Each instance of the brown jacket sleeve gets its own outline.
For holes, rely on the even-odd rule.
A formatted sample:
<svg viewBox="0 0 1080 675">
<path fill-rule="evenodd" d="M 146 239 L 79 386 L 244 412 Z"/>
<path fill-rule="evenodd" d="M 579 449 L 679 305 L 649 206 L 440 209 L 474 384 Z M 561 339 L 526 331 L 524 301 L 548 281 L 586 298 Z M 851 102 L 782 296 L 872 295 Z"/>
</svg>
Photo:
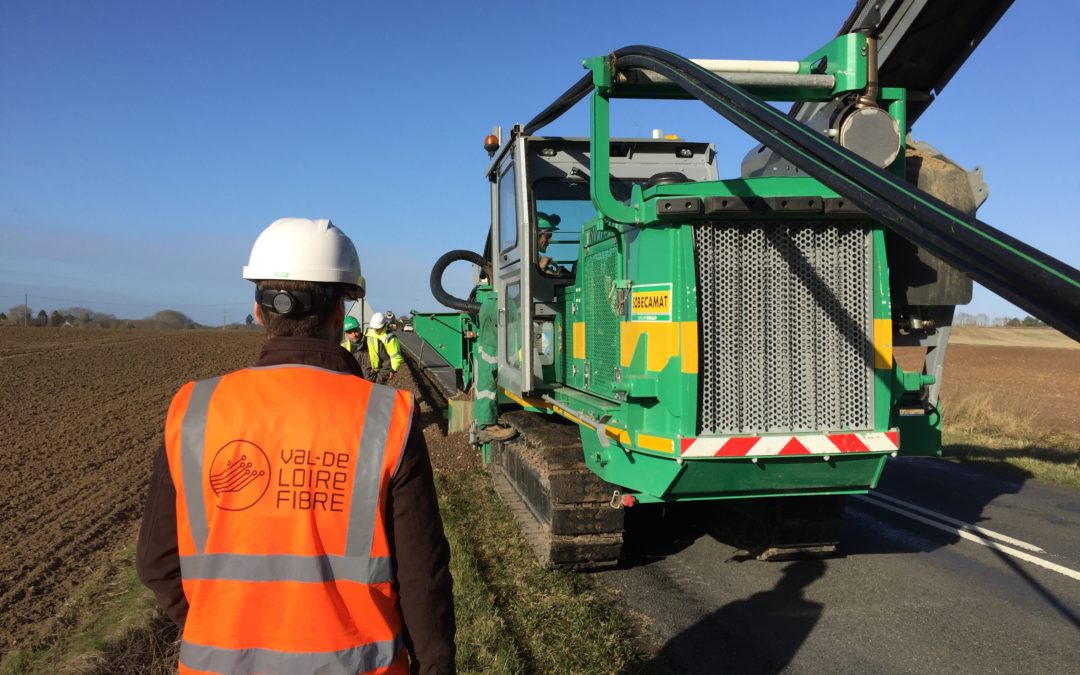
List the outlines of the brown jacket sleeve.
<svg viewBox="0 0 1080 675">
<path fill-rule="evenodd" d="M 450 549 L 443 530 L 428 450 L 414 409 L 414 423 L 407 441 L 401 464 L 392 482 L 390 501 L 390 540 L 396 567 L 396 580 L 405 629 L 404 638 L 413 658 L 412 671 L 423 673 L 455 673 L 455 622 L 451 576 L 449 568 Z"/>
<path fill-rule="evenodd" d="M 137 546 L 136 567 L 140 580 L 155 593 L 158 602 L 169 618 L 182 628 L 188 611 L 188 604 L 182 588 L 177 540 L 176 491 L 170 475 L 164 444 L 154 455 L 151 481 Z"/>
</svg>

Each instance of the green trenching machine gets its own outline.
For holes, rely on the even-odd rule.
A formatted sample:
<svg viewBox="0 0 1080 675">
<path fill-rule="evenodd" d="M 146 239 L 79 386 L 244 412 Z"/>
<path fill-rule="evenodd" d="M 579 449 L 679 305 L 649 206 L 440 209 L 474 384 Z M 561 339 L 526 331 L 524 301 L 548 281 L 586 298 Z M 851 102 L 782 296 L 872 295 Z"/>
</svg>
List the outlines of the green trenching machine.
<svg viewBox="0 0 1080 675">
<path fill-rule="evenodd" d="M 520 432 L 513 440 L 479 443 L 504 500 L 528 507 L 516 509 L 539 557 L 545 564 L 580 566 L 609 563 L 620 556 L 625 506 L 729 499 L 762 536 L 758 551 L 764 558 L 834 549 L 845 496 L 873 489 L 890 455 L 940 455 L 942 422 L 938 399 L 944 353 L 955 306 L 970 301 L 972 278 L 1072 337 L 1080 339 L 1080 273 L 973 217 L 988 192 L 979 174 L 967 172 L 929 146 L 910 142 L 908 129 L 1010 3 L 860 2 L 838 37 L 799 62 L 692 60 L 652 47 L 629 47 L 584 61 L 587 74 L 530 123 L 487 138 L 492 224 L 482 255 L 457 250 L 442 257 L 431 274 L 435 298 L 460 312 L 415 315 L 415 332 L 457 369 L 457 386 L 468 393 L 487 355 L 476 350 L 482 303 L 497 303 L 497 397 L 510 408 L 501 418 Z M 760 143 L 744 158 L 740 177 L 720 178 L 713 144 L 676 138 L 609 138 L 609 103 L 616 98 L 698 99 Z M 591 109 L 589 138 L 544 137 L 538 131 L 583 98 Z M 461 258 L 481 268 L 472 297 L 458 300 L 442 290 L 444 267 Z M 922 370 L 901 370 L 892 351 L 902 345 L 926 348 Z M 560 221 L 550 239 L 539 243 L 541 219 Z M 791 102 L 786 115 L 769 102 Z"/>
</svg>

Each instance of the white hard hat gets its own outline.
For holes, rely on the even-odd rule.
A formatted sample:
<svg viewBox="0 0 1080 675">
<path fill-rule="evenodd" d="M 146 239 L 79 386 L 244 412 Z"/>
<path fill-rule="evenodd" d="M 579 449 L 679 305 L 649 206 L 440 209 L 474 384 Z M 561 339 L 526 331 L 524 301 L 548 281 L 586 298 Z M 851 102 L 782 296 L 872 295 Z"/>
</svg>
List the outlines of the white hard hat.
<svg viewBox="0 0 1080 675">
<path fill-rule="evenodd" d="M 293 280 L 351 285 L 357 288 L 356 298 L 363 297 L 365 286 L 356 249 L 351 240 L 328 219 L 313 220 L 301 218 L 282 218 L 271 223 L 257 238 L 252 248 L 248 264 L 243 269 L 243 278 L 251 281 L 270 280 Z"/>
<path fill-rule="evenodd" d="M 370 322 L 370 327 L 376 330 L 383 328 L 386 324 L 386 318 L 383 313 L 376 312 L 372 316 Z"/>
</svg>

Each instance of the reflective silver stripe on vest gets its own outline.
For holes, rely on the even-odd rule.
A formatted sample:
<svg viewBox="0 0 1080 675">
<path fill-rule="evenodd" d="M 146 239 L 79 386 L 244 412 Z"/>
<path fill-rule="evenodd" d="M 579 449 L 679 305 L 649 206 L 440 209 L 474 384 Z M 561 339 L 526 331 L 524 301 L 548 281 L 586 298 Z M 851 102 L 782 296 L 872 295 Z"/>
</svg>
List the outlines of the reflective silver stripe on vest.
<svg viewBox="0 0 1080 675">
<path fill-rule="evenodd" d="M 496 357 L 487 353 L 483 348 L 478 346 L 477 348 L 477 352 L 481 359 L 488 364 L 497 365 L 498 362 Z"/>
<path fill-rule="evenodd" d="M 367 403 L 364 425 L 361 435 L 356 461 L 345 556 L 370 555 L 378 507 L 381 476 L 386 444 L 392 419 L 397 390 L 384 385 L 374 385 Z"/>
<path fill-rule="evenodd" d="M 316 583 L 339 580 L 368 584 L 389 582 L 393 580 L 393 569 L 390 557 L 378 557 L 322 555 L 312 556 L 286 555 L 264 555 L 217 553 L 181 557 L 182 575 L 185 580 L 206 579 L 245 581 L 286 581 Z"/>
<path fill-rule="evenodd" d="M 195 644 L 185 640 L 181 644 L 179 660 L 186 667 L 195 670 L 237 675 L 310 673 L 352 675 L 391 666 L 400 653 L 401 643 L 396 639 L 392 641 L 374 642 L 345 650 L 330 652 L 284 652 L 258 648 L 238 649 L 228 649 Z"/>
<path fill-rule="evenodd" d="M 254 581 L 299 581 L 322 582 L 336 579 L 370 583 L 391 582 L 393 575 L 389 558 L 370 558 L 378 508 L 382 466 L 397 390 L 381 385 L 372 385 L 358 449 L 344 556 L 321 556 L 205 554 L 209 527 L 203 499 L 203 462 L 206 426 L 210 399 L 222 377 L 195 382 L 188 407 L 181 422 L 181 461 L 187 509 L 196 555 L 181 557 L 181 573 L 185 579 L 224 579 Z M 346 376 L 352 375 L 311 367 L 310 369 Z M 310 368 L 306 366 L 288 365 L 265 368 L 293 367 Z"/>
<path fill-rule="evenodd" d="M 203 497 L 203 480 L 202 475 L 206 421 L 211 397 L 221 379 L 221 376 L 196 382 L 181 424 L 181 450 L 183 483 L 192 538 L 196 552 L 205 551 L 208 534 L 208 524 Z"/>
</svg>

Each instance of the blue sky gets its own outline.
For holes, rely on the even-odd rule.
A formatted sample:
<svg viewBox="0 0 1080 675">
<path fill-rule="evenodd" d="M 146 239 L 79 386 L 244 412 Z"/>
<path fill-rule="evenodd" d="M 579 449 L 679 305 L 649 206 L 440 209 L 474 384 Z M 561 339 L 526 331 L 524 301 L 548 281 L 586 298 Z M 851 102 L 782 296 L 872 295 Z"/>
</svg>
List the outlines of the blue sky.
<svg viewBox="0 0 1080 675">
<path fill-rule="evenodd" d="M 286 2 L 1 2 L 0 22 L 0 311 L 19 303 L 28 292 L 32 311 L 79 305 L 136 319 L 163 308 L 180 309 L 202 323 L 241 320 L 250 310 L 252 288 L 239 274 L 260 229 L 280 216 L 330 217 L 357 242 L 371 299 L 380 309 L 438 309 L 427 288 L 431 263 L 449 248 L 481 249 L 489 218 L 482 141 L 493 125 L 527 121 L 581 75 L 580 59 L 630 44 L 657 45 L 691 57 L 798 59 L 832 38 L 853 2 L 662 3 L 646 2 L 446 3 Z M 1074 266 L 1080 266 L 1077 218 L 1067 203 L 1080 187 L 1073 159 L 1080 155 L 1080 135 L 1074 122 L 1080 46 L 1052 34 L 1054 25 L 1077 25 L 1080 12 L 1072 2 L 1016 2 L 914 129 L 913 138 L 929 141 L 965 167 L 983 166 L 991 194 L 979 217 Z M 613 122 L 616 135 L 647 136 L 653 127 L 721 145 L 721 176 L 737 176 L 738 160 L 753 142 L 699 103 L 616 103 Z M 965 311 L 1002 316 L 1020 312 L 983 289 Z M 587 134 L 587 110 L 581 105 L 546 131 L 568 135 Z M 468 270 L 452 268 L 453 284 L 462 287 Z"/>
</svg>

